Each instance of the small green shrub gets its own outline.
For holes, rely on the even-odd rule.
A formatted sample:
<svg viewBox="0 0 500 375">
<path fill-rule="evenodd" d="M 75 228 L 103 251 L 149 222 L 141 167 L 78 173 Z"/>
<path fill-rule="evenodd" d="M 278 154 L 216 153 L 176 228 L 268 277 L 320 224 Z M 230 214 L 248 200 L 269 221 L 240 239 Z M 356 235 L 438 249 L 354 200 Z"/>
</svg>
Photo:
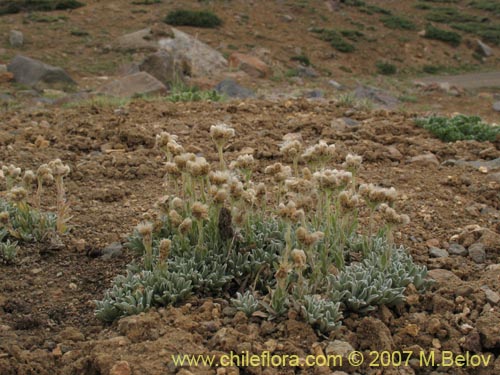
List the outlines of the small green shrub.
<svg viewBox="0 0 500 375">
<path fill-rule="evenodd" d="M 500 2 L 497 1 L 499 0 L 477 0 L 470 2 L 469 5 L 474 8 L 494 13 L 496 15 L 500 15 Z"/>
<path fill-rule="evenodd" d="M 299 62 L 300 63 L 305 66 L 310 66 L 311 64 L 310 60 L 306 55 L 302 54 L 300 55 L 292 56 L 290 59 L 290 60 Z"/>
<path fill-rule="evenodd" d="M 443 70 L 443 68 L 442 66 L 434 65 L 424 65 L 422 68 L 422 72 L 429 74 L 437 74 Z"/>
<path fill-rule="evenodd" d="M 13 14 L 18 13 L 24 11 L 49 11 L 60 10 L 75 9 L 81 7 L 85 5 L 84 3 L 74 0 L 16 0 L 12 1 L 7 1 L 3 4 L 0 5 L 0 15 L 9 14 Z"/>
<path fill-rule="evenodd" d="M 426 10 L 432 9 L 433 8 L 429 5 L 424 3 L 417 3 L 414 7 L 415 9 Z"/>
<path fill-rule="evenodd" d="M 168 14 L 164 21 L 165 23 L 176 26 L 189 26 L 207 28 L 214 28 L 221 25 L 222 21 L 217 15 L 210 11 L 203 11 L 185 10 L 181 9 L 172 11 Z"/>
<path fill-rule="evenodd" d="M 442 41 L 456 47 L 456 46 L 460 45 L 462 39 L 461 35 L 455 32 L 443 30 L 436 27 L 430 24 L 428 24 L 425 29 L 425 38 L 437 40 Z"/>
<path fill-rule="evenodd" d="M 360 40 L 360 39 L 364 37 L 364 34 L 361 32 L 357 30 L 353 30 L 345 29 L 344 30 L 340 30 L 341 35 L 346 38 L 352 41 L 356 42 Z"/>
<path fill-rule="evenodd" d="M 330 43 L 332 47 L 340 52 L 349 53 L 355 51 L 355 46 L 349 43 L 344 39 L 339 31 L 331 29 L 314 29 L 313 32 L 319 34 L 319 38 Z"/>
<path fill-rule="evenodd" d="M 449 8 L 442 7 L 438 8 L 433 8 L 431 12 L 426 15 L 426 19 L 432 22 L 436 22 L 448 24 L 453 23 L 460 23 L 477 22 L 481 20 L 481 18 L 474 15 L 464 14 L 459 11 L 455 8 Z"/>
<path fill-rule="evenodd" d="M 177 84 L 172 87 L 170 92 L 168 96 L 166 96 L 166 100 L 173 102 L 187 102 L 210 101 L 217 102 L 225 99 L 224 95 L 219 94 L 216 90 L 200 90 L 195 87 L 188 87 L 182 84 Z"/>
<path fill-rule="evenodd" d="M 494 141 L 500 134 L 500 126 L 493 126 L 483 122 L 480 117 L 475 116 L 458 115 L 452 118 L 432 116 L 428 118 L 420 119 L 416 121 L 417 125 L 422 127 L 428 130 L 438 138 L 446 142 L 453 142 L 461 140 Z"/>
<path fill-rule="evenodd" d="M 471 23 L 453 23 L 450 25 L 452 28 L 479 36 L 483 41 L 497 45 L 500 45 L 500 24 L 483 23 L 477 22 L 473 22 Z"/>
<path fill-rule="evenodd" d="M 385 75 L 392 75 L 397 73 L 397 67 L 393 64 L 386 62 L 384 62 L 380 61 L 376 63 L 377 72 L 380 74 Z"/>
<path fill-rule="evenodd" d="M 391 29 L 411 30 L 415 30 L 416 29 L 416 25 L 411 21 L 406 18 L 400 16 L 394 15 L 393 15 L 382 16 L 381 21 L 384 25 L 385 26 Z"/>
</svg>

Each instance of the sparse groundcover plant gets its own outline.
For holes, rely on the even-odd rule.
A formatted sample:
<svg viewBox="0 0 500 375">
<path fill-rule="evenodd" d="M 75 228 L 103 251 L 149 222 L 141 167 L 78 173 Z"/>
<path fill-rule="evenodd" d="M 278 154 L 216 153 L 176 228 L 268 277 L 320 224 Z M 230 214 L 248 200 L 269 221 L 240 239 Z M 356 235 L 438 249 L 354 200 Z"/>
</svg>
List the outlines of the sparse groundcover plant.
<svg viewBox="0 0 500 375">
<path fill-rule="evenodd" d="M 349 43 L 344 39 L 339 31 L 331 29 L 313 29 L 312 31 L 318 34 L 319 38 L 330 43 L 332 47 L 341 52 L 347 53 L 355 51 L 355 46 Z"/>
<path fill-rule="evenodd" d="M 2 4 L 0 4 L 0 15 L 7 14 L 11 14 L 18 13 L 24 11 L 51 11 L 58 10 L 75 9 L 84 6 L 85 4 L 79 1 L 75 0 L 16 0 L 12 1 L 6 1 Z"/>
<path fill-rule="evenodd" d="M 425 29 L 425 38 L 443 41 L 451 45 L 456 47 L 456 46 L 460 45 L 462 39 L 461 35 L 455 32 L 446 30 L 440 29 L 430 24 L 428 24 Z"/>
<path fill-rule="evenodd" d="M 416 29 L 416 25 L 411 21 L 407 18 L 395 15 L 387 15 L 382 17 L 381 16 L 381 21 L 384 25 L 385 26 L 391 29 L 410 30 L 414 30 Z"/>
<path fill-rule="evenodd" d="M 433 8 L 425 17 L 428 21 L 448 24 L 455 23 L 481 22 L 481 17 L 473 15 L 462 13 L 455 8 L 440 7 L 438 8 Z"/>
<path fill-rule="evenodd" d="M 327 333 L 340 324 L 343 315 L 353 311 L 361 313 L 375 309 L 378 305 L 394 305 L 403 302 L 405 288 L 412 283 L 420 291 L 428 285 L 425 267 L 417 266 L 403 248 L 395 246 L 392 234 L 395 228 L 408 224 L 408 216 L 396 211 L 397 193 L 394 188 L 384 188 L 371 184 L 357 185 L 356 180 L 362 165 L 362 156 L 348 154 L 341 169 L 332 169 L 332 162 L 338 156 L 335 145 L 321 141 L 308 147 L 298 140 L 286 140 L 279 146 L 282 156 L 291 166 L 277 162 L 262 169 L 264 182 L 255 182 L 253 178 L 257 165 L 252 155 L 244 154 L 227 164 L 224 150 L 236 135 L 234 129 L 224 123 L 210 127 L 210 136 L 219 155 L 218 169 L 211 166 L 205 158 L 186 152 L 175 135 L 163 132 L 156 137 L 156 146 L 165 156 L 165 187 L 169 194 L 160 198 L 146 221 L 139 224 L 130 236 L 128 244 L 141 258 L 129 265 L 125 276 L 118 276 L 101 301 L 96 301 L 96 314 L 101 320 L 108 321 L 147 310 L 152 307 L 180 303 L 190 295 L 223 297 L 229 295 L 235 308 L 249 316 L 257 314 L 277 320 L 291 310 L 321 332 Z M 357 223 L 363 212 L 369 216 L 369 229 L 363 230 Z"/>
<path fill-rule="evenodd" d="M 311 64 L 310 60 L 305 54 L 301 54 L 301 55 L 292 56 L 290 59 L 290 60 L 299 62 L 301 64 L 305 66 L 310 66 Z"/>
<path fill-rule="evenodd" d="M 471 2 L 470 1 L 469 5 L 474 8 L 494 13 L 496 15 L 500 15 L 500 3 L 496 0 L 475 0 Z"/>
<path fill-rule="evenodd" d="M 468 23 L 452 23 L 450 26 L 455 29 L 461 31 L 473 34 L 479 36 L 483 41 L 497 45 L 500 45 L 500 23 L 478 22 L 470 22 Z"/>
<path fill-rule="evenodd" d="M 397 73 L 397 68 L 395 65 L 388 62 L 380 61 L 379 60 L 376 64 L 377 71 L 379 74 L 388 75 L 392 75 Z"/>
<path fill-rule="evenodd" d="M 475 116 L 458 115 L 451 118 L 435 116 L 416 120 L 417 125 L 422 127 L 428 130 L 438 138 L 446 142 L 453 142 L 461 140 L 495 141 L 500 134 L 500 126 L 496 125 L 490 125 L 482 121 L 481 117 Z"/>
<path fill-rule="evenodd" d="M 63 179 L 69 172 L 69 167 L 57 159 L 48 164 L 44 164 L 39 167 L 36 173 L 28 169 L 23 174 L 21 168 L 11 165 L 4 165 L 0 171 L 0 181 L 5 189 L 0 195 L 0 261 L 7 262 L 13 262 L 18 251 L 18 242 L 40 242 L 57 233 L 64 233 L 68 229 L 66 224 L 69 219 L 69 206 L 65 198 L 65 191 Z M 56 188 L 57 213 L 45 212 L 41 209 L 42 194 L 48 185 L 53 185 L 55 181 Z"/>
<path fill-rule="evenodd" d="M 224 100 L 226 97 L 215 90 L 201 90 L 196 87 L 189 87 L 185 85 L 181 84 L 175 84 L 171 89 L 170 93 L 165 97 L 167 101 L 176 102 L 186 102 L 207 101 L 211 101 L 216 102 Z"/>
<path fill-rule="evenodd" d="M 165 23 L 176 26 L 188 26 L 210 28 L 214 28 L 221 25 L 222 21 L 217 15 L 210 11 L 200 11 L 179 9 L 170 12 L 165 19 Z"/>
</svg>

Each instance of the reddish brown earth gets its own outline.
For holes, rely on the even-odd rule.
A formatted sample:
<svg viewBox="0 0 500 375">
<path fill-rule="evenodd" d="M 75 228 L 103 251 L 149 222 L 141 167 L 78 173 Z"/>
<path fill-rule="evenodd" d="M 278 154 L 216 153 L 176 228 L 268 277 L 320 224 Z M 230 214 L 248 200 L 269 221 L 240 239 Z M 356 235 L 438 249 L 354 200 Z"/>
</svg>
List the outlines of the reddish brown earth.
<svg viewBox="0 0 500 375">
<path fill-rule="evenodd" d="M 339 107 L 333 102 L 300 100 L 283 102 L 256 101 L 228 103 L 171 104 L 136 101 L 121 110 L 88 106 L 74 109 L 51 108 L 19 113 L 9 111 L 3 115 L 0 136 L 0 157 L 3 163 L 31 169 L 58 156 L 72 168 L 67 185 L 72 214 L 72 231 L 62 238 L 63 246 L 57 249 L 49 244 L 24 246 L 15 265 L 0 265 L 0 375 L 55 374 L 112 375 L 111 368 L 119 361 L 127 361 L 134 374 L 215 374 L 215 369 L 201 368 L 180 369 L 171 364 L 172 353 L 212 353 L 271 350 L 275 353 L 305 355 L 325 350 L 333 339 L 345 340 L 368 356 L 370 350 L 411 350 L 416 353 L 432 349 L 492 354 L 492 364 L 487 368 L 450 368 L 448 374 L 493 374 L 500 371 L 500 307 L 487 301 L 482 285 L 500 293 L 499 182 L 493 171 L 482 173 L 475 168 L 410 164 L 409 158 L 431 152 L 442 162 L 449 159 L 492 159 L 500 157 L 499 144 L 471 142 L 443 143 L 413 124 L 412 114 L 382 111 L 367 113 Z M 133 255 L 126 249 L 121 257 L 104 260 L 98 252 L 111 242 L 122 241 L 165 191 L 162 185 L 162 156 L 153 148 L 155 135 L 163 130 L 177 134 L 188 150 L 202 153 L 214 164 L 218 158 L 209 141 L 209 127 L 218 121 L 224 121 L 235 127 L 238 136 L 227 151 L 229 159 L 245 146 L 254 148 L 256 157 L 262 166 L 281 158 L 277 146 L 284 134 L 299 131 L 309 145 L 321 139 L 337 144 L 339 155 L 334 166 L 338 167 L 347 152 L 355 152 L 365 157 L 360 179 L 397 188 L 403 195 L 399 207 L 411 217 L 412 223 L 395 236 L 397 242 L 405 245 L 418 263 L 427 265 L 438 282 L 422 296 L 408 290 L 407 302 L 395 309 L 382 308 L 366 316 L 347 314 L 342 327 L 327 337 L 318 336 L 310 327 L 290 315 L 285 319 L 270 322 L 258 317 L 249 319 L 228 309 L 227 300 L 192 298 L 186 305 L 157 310 L 106 325 L 95 319 L 93 300 L 100 299 L 114 276 L 123 272 Z M 486 262 L 478 264 L 463 256 L 433 259 L 428 254 L 429 246 L 447 248 L 453 235 L 460 234 L 466 226 L 475 224 L 488 229 Z M 338 369 L 318 368 L 313 369 L 233 368 L 216 374 L 275 374 L 310 373 L 325 374 Z M 377 374 L 431 374 L 434 369 L 413 363 L 411 368 L 360 368 L 356 373 Z M 348 129 L 332 128 L 331 121 L 344 115 L 360 121 L 360 126 Z M 40 136 L 50 143 L 41 149 L 34 144 Z M 470 235 L 462 235 L 459 240 L 471 244 Z M 354 374 L 357 369 L 344 366 L 343 371 Z M 48 209 L 54 202 L 45 202 Z"/>
</svg>

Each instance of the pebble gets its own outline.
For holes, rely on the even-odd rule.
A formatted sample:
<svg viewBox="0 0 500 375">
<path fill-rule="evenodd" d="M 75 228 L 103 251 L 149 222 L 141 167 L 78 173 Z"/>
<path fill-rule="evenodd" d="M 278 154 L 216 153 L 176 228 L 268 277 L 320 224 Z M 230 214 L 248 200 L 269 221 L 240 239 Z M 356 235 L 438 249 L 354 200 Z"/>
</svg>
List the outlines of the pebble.
<svg viewBox="0 0 500 375">
<path fill-rule="evenodd" d="M 476 263 L 480 264 L 485 262 L 486 260 L 486 256 L 485 247 L 483 243 L 477 242 L 468 247 L 468 251 L 470 258 Z"/>
<path fill-rule="evenodd" d="M 467 256 L 468 254 L 468 253 L 467 249 L 463 246 L 459 244 L 455 243 L 451 243 L 448 249 L 449 254 L 454 255 L 463 256 Z"/>
<path fill-rule="evenodd" d="M 114 364 L 109 373 L 111 375 L 131 375 L 132 373 L 129 363 L 126 361 L 119 361 Z"/>
<path fill-rule="evenodd" d="M 485 293 L 486 298 L 487 302 L 493 305 L 495 305 L 499 303 L 500 301 L 500 295 L 496 292 L 492 290 L 487 286 L 483 286 L 482 288 Z"/>
<path fill-rule="evenodd" d="M 447 251 L 446 250 L 435 247 L 430 247 L 429 250 L 429 254 L 431 257 L 438 258 L 448 257 L 449 255 Z"/>
<path fill-rule="evenodd" d="M 345 341 L 339 340 L 335 340 L 333 341 L 328 343 L 328 344 L 325 350 L 326 355 L 340 355 L 343 357 L 347 357 L 348 354 L 354 350 L 354 349 L 351 344 Z"/>
</svg>

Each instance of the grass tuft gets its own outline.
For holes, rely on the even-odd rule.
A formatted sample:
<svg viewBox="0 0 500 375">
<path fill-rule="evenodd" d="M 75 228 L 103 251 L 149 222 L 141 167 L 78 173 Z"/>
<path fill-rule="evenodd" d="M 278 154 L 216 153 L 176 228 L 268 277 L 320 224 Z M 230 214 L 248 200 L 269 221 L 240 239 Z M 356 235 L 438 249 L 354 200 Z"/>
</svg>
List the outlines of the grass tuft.
<svg viewBox="0 0 500 375">
<path fill-rule="evenodd" d="M 165 19 L 164 22 L 171 25 L 178 26 L 189 26 L 207 28 L 214 28 L 221 25 L 222 21 L 217 15 L 210 11 L 199 11 L 179 9 L 170 12 Z"/>
<path fill-rule="evenodd" d="M 446 30 L 440 29 L 430 24 L 428 24 L 425 29 L 425 38 L 437 40 L 442 41 L 456 47 L 460 44 L 462 39 L 461 35 L 455 32 Z"/>
<path fill-rule="evenodd" d="M 411 21 L 406 18 L 400 16 L 394 15 L 393 15 L 382 16 L 381 21 L 384 25 L 385 26 L 391 29 L 410 30 L 414 30 L 416 29 L 416 25 Z"/>
</svg>

